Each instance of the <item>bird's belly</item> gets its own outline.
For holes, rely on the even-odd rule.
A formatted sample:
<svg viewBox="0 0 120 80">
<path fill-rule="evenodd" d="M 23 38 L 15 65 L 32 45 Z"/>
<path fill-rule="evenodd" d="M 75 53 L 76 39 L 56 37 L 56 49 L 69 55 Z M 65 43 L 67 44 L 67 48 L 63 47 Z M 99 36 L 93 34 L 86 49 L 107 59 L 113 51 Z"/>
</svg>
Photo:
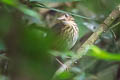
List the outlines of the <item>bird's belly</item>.
<svg viewBox="0 0 120 80">
<path fill-rule="evenodd" d="M 75 44 L 78 38 L 78 34 L 75 35 L 70 39 L 67 41 L 67 45 L 70 50 Z"/>
</svg>

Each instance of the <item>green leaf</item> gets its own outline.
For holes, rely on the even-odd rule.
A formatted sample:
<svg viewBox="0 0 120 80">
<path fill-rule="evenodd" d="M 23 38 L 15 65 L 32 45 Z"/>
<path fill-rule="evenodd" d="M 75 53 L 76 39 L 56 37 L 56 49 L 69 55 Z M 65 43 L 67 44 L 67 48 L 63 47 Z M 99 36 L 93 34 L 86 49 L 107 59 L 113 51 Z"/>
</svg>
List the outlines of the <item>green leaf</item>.
<svg viewBox="0 0 120 80">
<path fill-rule="evenodd" d="M 46 2 L 67 2 L 78 1 L 82 1 L 80 0 L 31 0 L 29 1 L 33 1 Z"/>
<path fill-rule="evenodd" d="M 73 75 L 73 74 L 67 71 L 66 71 L 62 73 L 53 78 L 53 80 L 69 80 Z"/>
<path fill-rule="evenodd" d="M 38 13 L 26 7 L 26 6 L 21 5 L 17 7 L 19 8 L 18 9 L 23 12 L 23 13 L 33 17 L 37 19 L 39 19 L 39 17 Z"/>
<path fill-rule="evenodd" d="M 94 56 L 95 58 L 107 60 L 111 60 L 120 61 L 120 53 L 113 53 L 107 52 L 103 50 L 102 50 L 99 48 L 95 46 L 92 46 L 90 52 L 89 50 L 90 56 Z"/>
<path fill-rule="evenodd" d="M 18 3 L 17 0 L 2 0 L 0 1 L 6 4 L 14 6 Z"/>
<path fill-rule="evenodd" d="M 7 76 L 0 75 L 0 80 L 9 80 Z"/>
<path fill-rule="evenodd" d="M 4 2 L 3 3 L 11 6 L 16 8 L 25 14 L 36 18 L 39 19 L 39 14 L 36 12 L 32 10 L 21 4 L 16 0 L 3 0 L 0 2 Z"/>
</svg>

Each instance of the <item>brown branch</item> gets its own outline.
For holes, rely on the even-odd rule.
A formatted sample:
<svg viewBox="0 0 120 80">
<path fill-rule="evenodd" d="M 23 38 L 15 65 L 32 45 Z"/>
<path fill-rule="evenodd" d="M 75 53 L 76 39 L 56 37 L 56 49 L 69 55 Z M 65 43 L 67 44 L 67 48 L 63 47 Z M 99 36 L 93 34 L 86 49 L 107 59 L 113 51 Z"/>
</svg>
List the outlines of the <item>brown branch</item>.
<svg viewBox="0 0 120 80">
<path fill-rule="evenodd" d="M 118 5 L 110 14 L 99 27 L 86 41 L 82 44 L 80 48 L 78 48 L 78 51 L 77 49 L 75 57 L 70 60 L 66 61 L 64 64 L 70 68 L 74 62 L 81 58 L 82 56 L 86 54 L 89 48 L 88 46 L 93 45 L 95 41 L 100 37 L 98 36 L 102 34 L 100 33 L 102 33 L 108 29 L 115 20 L 119 17 L 120 17 L 120 5 Z M 65 71 L 66 70 L 62 65 L 56 72 L 55 76 L 54 77 L 54 78 L 58 75 Z"/>
</svg>

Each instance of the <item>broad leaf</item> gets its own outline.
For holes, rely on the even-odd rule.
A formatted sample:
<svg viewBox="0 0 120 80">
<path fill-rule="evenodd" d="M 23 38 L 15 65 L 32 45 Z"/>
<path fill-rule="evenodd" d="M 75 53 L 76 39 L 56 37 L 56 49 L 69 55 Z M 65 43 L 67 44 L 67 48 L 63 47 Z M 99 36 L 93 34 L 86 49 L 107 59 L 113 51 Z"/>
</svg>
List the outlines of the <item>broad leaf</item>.
<svg viewBox="0 0 120 80">
<path fill-rule="evenodd" d="M 82 1 L 80 0 L 31 0 L 29 1 L 33 1 L 46 2 L 67 2 L 78 1 Z"/>
</svg>

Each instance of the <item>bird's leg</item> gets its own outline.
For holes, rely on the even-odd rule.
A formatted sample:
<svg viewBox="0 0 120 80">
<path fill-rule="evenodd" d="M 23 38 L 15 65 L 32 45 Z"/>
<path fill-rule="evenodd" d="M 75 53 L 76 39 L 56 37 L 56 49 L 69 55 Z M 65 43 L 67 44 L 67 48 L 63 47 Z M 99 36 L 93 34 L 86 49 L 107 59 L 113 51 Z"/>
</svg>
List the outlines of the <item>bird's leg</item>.
<svg viewBox="0 0 120 80">
<path fill-rule="evenodd" d="M 68 66 L 60 61 L 57 57 L 56 59 L 57 61 L 64 69 L 64 70 L 68 71 Z"/>
</svg>

